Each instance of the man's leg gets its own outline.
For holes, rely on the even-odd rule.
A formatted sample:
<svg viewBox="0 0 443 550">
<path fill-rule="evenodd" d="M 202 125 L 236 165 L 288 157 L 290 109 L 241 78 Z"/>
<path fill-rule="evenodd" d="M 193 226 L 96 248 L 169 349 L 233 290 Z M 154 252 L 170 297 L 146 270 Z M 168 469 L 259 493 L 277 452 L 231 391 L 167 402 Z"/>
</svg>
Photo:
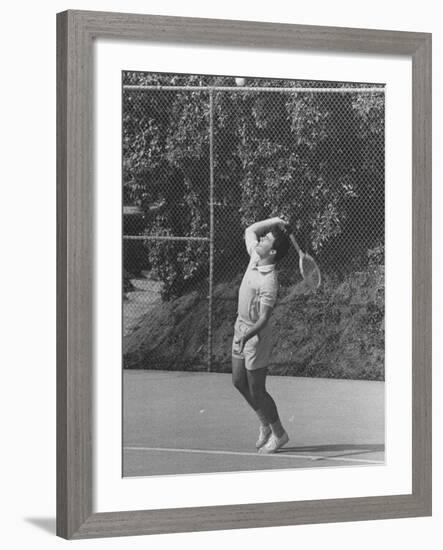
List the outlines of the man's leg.
<svg viewBox="0 0 443 550">
<path fill-rule="evenodd" d="M 248 381 L 246 373 L 245 364 L 244 358 L 232 356 L 232 382 L 235 387 L 243 396 L 252 408 L 254 408 L 253 405 L 249 389 Z"/>
<path fill-rule="evenodd" d="M 271 395 L 266 391 L 266 385 L 267 367 L 255 370 L 247 370 L 248 384 L 253 405 L 254 408 L 259 408 L 268 420 L 272 431 L 272 436 L 260 450 L 264 452 L 274 452 L 288 442 L 288 436 L 281 423 L 275 402 Z"/>
<path fill-rule="evenodd" d="M 233 384 L 243 396 L 251 407 L 253 408 L 260 422 L 260 430 L 259 437 L 256 443 L 256 447 L 259 448 L 267 442 L 271 433 L 271 429 L 269 423 L 269 421 L 261 408 L 257 407 L 251 396 L 245 363 L 243 358 L 232 356 L 232 378 Z"/>
<path fill-rule="evenodd" d="M 275 423 L 279 419 L 276 405 L 271 395 L 266 391 L 266 385 L 267 367 L 255 370 L 246 370 L 247 375 L 248 385 L 250 391 L 250 395 L 253 403 L 252 407 L 262 409 L 267 419 L 271 425 Z"/>
</svg>

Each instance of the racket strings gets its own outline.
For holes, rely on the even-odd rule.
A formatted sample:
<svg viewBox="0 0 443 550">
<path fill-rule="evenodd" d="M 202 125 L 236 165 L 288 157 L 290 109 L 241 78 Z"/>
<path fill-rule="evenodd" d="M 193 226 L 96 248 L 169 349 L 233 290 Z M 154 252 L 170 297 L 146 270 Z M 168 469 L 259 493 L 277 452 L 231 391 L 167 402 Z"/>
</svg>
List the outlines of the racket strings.
<svg viewBox="0 0 443 550">
<path fill-rule="evenodd" d="M 312 288 L 318 288 L 321 283 L 321 276 L 320 271 L 316 263 L 311 256 L 305 254 L 301 260 L 300 270 L 303 278 L 308 285 Z"/>
</svg>

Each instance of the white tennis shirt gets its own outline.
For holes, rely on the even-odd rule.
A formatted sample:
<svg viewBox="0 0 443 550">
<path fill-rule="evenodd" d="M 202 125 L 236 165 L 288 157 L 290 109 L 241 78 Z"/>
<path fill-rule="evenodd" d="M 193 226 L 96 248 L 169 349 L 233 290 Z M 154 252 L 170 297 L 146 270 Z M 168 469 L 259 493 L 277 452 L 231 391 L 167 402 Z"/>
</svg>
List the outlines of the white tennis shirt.
<svg viewBox="0 0 443 550">
<path fill-rule="evenodd" d="M 258 244 L 255 234 L 252 232 L 247 232 L 245 238 L 246 248 L 250 257 L 249 263 L 242 280 L 239 291 L 238 306 L 238 317 L 245 323 L 249 325 L 253 324 L 258 320 L 261 306 L 266 305 L 270 307 L 274 307 L 277 297 L 278 289 L 278 282 L 274 264 L 259 266 L 257 262 L 261 259 L 255 250 Z"/>
</svg>

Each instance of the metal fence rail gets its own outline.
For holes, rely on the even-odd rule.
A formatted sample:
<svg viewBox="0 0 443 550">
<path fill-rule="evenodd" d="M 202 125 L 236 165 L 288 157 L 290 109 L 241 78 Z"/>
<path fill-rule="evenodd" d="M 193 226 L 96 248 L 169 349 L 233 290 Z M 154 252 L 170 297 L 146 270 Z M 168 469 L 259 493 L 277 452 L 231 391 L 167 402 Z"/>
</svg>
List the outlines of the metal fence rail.
<svg viewBox="0 0 443 550">
<path fill-rule="evenodd" d="M 372 86 L 362 87 L 283 87 L 277 86 L 273 87 L 229 86 L 181 86 L 149 85 L 123 85 L 123 91 L 171 91 L 175 92 L 180 91 L 205 92 L 212 91 L 241 93 L 242 92 L 278 92 L 301 93 L 385 93 L 385 88 Z"/>
</svg>

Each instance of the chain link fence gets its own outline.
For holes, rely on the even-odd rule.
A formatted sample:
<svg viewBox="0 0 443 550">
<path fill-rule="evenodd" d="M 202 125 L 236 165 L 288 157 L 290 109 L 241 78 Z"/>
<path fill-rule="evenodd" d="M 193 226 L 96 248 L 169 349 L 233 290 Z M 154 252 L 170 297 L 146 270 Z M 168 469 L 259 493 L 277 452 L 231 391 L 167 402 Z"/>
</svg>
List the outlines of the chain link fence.
<svg viewBox="0 0 443 550">
<path fill-rule="evenodd" d="M 230 359 L 230 341 L 236 313 L 237 290 L 248 260 L 243 241 L 244 229 L 253 222 L 277 215 L 288 219 L 302 248 L 315 257 L 322 271 L 324 284 L 315 295 L 307 298 L 301 289 L 297 253 L 291 251 L 279 266 L 280 297 L 291 308 L 315 302 L 317 321 L 304 317 L 305 330 L 317 330 L 333 311 L 337 287 L 348 296 L 341 305 L 375 307 L 378 325 L 384 315 L 384 87 L 371 84 L 272 81 L 253 78 L 247 86 L 232 86 L 233 78 L 129 73 L 123 74 L 123 303 L 124 367 L 226 370 Z M 289 366 L 294 355 L 291 351 L 277 362 Z M 326 342 L 325 350 L 332 358 L 334 342 Z M 379 329 L 378 352 L 383 353 L 382 333 Z M 286 329 L 280 331 L 282 340 L 292 340 Z M 294 345 L 299 349 L 304 340 L 299 334 Z M 287 342 L 282 341 L 279 348 L 287 349 Z M 284 324 L 277 314 L 275 323 Z M 286 308 L 284 318 L 291 314 Z"/>
</svg>

